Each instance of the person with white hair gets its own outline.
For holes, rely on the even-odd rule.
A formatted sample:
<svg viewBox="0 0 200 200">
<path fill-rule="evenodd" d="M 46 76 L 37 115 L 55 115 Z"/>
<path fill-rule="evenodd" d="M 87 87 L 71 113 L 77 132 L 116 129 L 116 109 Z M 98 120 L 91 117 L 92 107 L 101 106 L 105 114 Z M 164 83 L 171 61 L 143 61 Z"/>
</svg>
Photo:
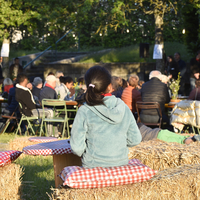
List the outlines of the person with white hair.
<svg viewBox="0 0 200 200">
<path fill-rule="evenodd" d="M 13 87 L 13 83 L 11 79 L 9 78 L 5 78 L 3 82 L 4 88 L 4 92 L 10 93 L 9 92 L 9 90 Z"/>
<path fill-rule="evenodd" d="M 42 99 L 55 99 L 59 98 L 57 96 L 56 90 L 55 92 L 56 82 L 56 77 L 53 75 L 49 75 L 48 77 L 47 75 L 46 82 L 46 83 L 42 90 L 40 92 L 39 99 L 41 103 L 42 101 Z"/>
<path fill-rule="evenodd" d="M 55 75 L 56 79 L 56 87 L 59 87 L 61 85 L 60 78 L 60 77 L 64 77 L 64 75 L 62 71 L 57 71 Z"/>
<path fill-rule="evenodd" d="M 145 102 L 158 102 L 160 105 L 162 112 L 162 121 L 167 123 L 169 126 L 169 120 L 167 116 L 166 116 L 164 112 L 165 108 L 165 103 L 168 103 L 170 100 L 169 92 L 166 84 L 161 82 L 160 78 L 161 76 L 161 72 L 156 70 L 154 70 L 150 72 L 149 77 L 150 80 L 143 84 L 142 87 L 141 91 L 142 101 Z M 159 118 L 158 113 L 156 109 L 152 109 L 150 110 L 142 110 L 140 115 L 142 123 L 154 123 L 158 122 Z"/>
</svg>

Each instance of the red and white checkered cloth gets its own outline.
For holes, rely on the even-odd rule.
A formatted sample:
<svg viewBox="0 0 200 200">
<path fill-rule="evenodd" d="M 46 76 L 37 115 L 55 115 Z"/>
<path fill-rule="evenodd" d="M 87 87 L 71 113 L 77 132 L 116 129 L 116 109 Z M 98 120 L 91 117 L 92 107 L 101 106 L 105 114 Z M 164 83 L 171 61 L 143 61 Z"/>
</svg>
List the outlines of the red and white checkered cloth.
<svg viewBox="0 0 200 200">
<path fill-rule="evenodd" d="M 0 167 L 2 167 L 9 164 L 13 161 L 17 159 L 21 154 L 23 152 L 15 150 L 11 150 L 9 151 L 1 151 L 0 154 Z"/>
<path fill-rule="evenodd" d="M 44 143 L 41 143 L 24 147 L 23 149 L 23 153 L 31 155 L 45 155 L 43 156 L 52 155 L 59 155 L 72 153 L 71 147 L 69 143 L 69 140 L 61 140 L 57 141 Z"/>
<path fill-rule="evenodd" d="M 28 139 L 29 141 L 34 142 L 42 142 L 40 143 L 49 142 L 55 141 L 59 140 L 55 137 L 32 137 Z"/>
<path fill-rule="evenodd" d="M 104 167 L 99 167 L 88 169 L 90 168 L 85 168 L 77 166 L 71 166 L 65 167 L 59 175 L 64 182 L 63 185 L 66 185 L 73 188 L 98 188 L 112 186 L 129 184 L 138 182 L 142 182 L 150 179 L 155 175 L 157 171 L 155 171 L 147 166 L 143 164 L 138 160 L 136 159 L 131 159 L 133 160 L 129 160 L 129 164 L 124 166 L 114 167 L 102 168 Z"/>
</svg>

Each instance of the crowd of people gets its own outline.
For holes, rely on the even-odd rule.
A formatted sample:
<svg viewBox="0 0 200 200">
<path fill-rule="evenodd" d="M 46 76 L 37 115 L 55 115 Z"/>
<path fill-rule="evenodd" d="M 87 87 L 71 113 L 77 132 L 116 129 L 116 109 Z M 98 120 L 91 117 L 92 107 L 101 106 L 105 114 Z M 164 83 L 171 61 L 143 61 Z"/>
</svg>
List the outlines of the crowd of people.
<svg viewBox="0 0 200 200">
<path fill-rule="evenodd" d="M 163 130 L 159 128 L 152 129 L 141 123 L 136 123 L 137 118 L 136 105 L 136 101 L 149 102 L 159 102 L 162 112 L 162 121 L 169 125 L 169 119 L 165 112 L 165 103 L 169 103 L 171 96 L 169 86 L 169 81 L 177 78 L 179 71 L 182 77 L 181 82 L 180 92 L 185 91 L 187 72 L 186 63 L 180 59 L 180 53 L 176 52 L 174 57 L 168 56 L 168 64 L 164 74 L 156 70 L 151 71 L 149 75 L 149 81 L 145 82 L 139 78 L 136 74 L 130 74 L 127 80 L 117 76 L 111 76 L 109 72 L 104 68 L 99 66 L 95 66 L 91 68 L 86 72 L 85 77 L 80 77 L 76 85 L 79 89 L 79 94 L 75 91 L 73 78 L 69 76 L 65 76 L 63 72 L 59 71 L 55 73 L 50 72 L 47 76 L 44 82 L 40 77 L 34 77 L 33 80 L 29 80 L 25 73 L 22 72 L 22 68 L 19 64 L 19 59 L 15 58 L 15 62 L 10 68 L 10 78 L 5 78 L 3 82 L 3 95 L 8 97 L 8 103 L 2 111 L 10 116 L 14 112 L 23 113 L 28 116 L 36 116 L 41 118 L 44 112 L 46 117 L 53 117 L 53 110 L 50 108 L 41 109 L 41 103 L 43 99 L 75 100 L 81 105 L 78 111 L 72 126 L 70 143 L 74 153 L 82 157 L 83 166 L 89 167 L 125 165 L 128 161 L 128 147 L 136 145 L 143 141 L 149 140 L 157 138 L 169 142 L 177 142 L 183 144 L 187 144 L 200 139 L 198 136 L 191 137 L 178 135 L 166 129 Z M 195 59 L 191 59 L 191 66 L 190 70 L 191 92 L 188 99 L 200 100 L 200 82 L 199 78 L 200 62 L 200 50 Z M 148 123 L 158 122 L 159 118 L 159 113 L 155 110 L 142 110 L 140 114 L 141 121 Z M 47 135 L 52 137 L 52 124 L 48 122 L 47 129 Z M 62 126 L 55 126 L 55 136 L 59 138 Z M 16 111 L 19 102 L 21 105 L 21 110 Z M 104 151 L 100 146 L 104 144 Z"/>
</svg>

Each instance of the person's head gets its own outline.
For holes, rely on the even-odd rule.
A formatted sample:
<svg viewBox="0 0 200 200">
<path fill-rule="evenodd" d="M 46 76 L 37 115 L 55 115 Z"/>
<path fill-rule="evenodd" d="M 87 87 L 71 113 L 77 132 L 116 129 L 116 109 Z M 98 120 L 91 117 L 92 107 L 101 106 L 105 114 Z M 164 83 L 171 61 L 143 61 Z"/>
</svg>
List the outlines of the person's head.
<svg viewBox="0 0 200 200">
<path fill-rule="evenodd" d="M 122 85 L 123 89 L 127 87 L 128 85 L 127 81 L 124 79 L 122 79 Z"/>
<path fill-rule="evenodd" d="M 9 78 L 5 78 L 3 82 L 4 86 L 8 85 L 12 85 L 13 83 L 11 79 Z"/>
<path fill-rule="evenodd" d="M 177 52 L 174 54 L 174 58 L 177 63 L 180 59 L 180 55 L 181 56 L 179 52 Z"/>
<path fill-rule="evenodd" d="M 167 60 L 170 64 L 170 62 L 174 61 L 174 60 L 173 56 L 169 55 L 167 58 Z"/>
<path fill-rule="evenodd" d="M 134 75 L 130 75 L 128 81 L 129 85 L 133 87 L 136 87 L 138 85 L 139 77 L 137 75 L 133 74 Z"/>
<path fill-rule="evenodd" d="M 161 74 L 160 77 L 161 82 L 165 83 L 166 85 L 169 80 L 168 76 Z"/>
<path fill-rule="evenodd" d="M 0 63 L 4 62 L 3 61 L 3 58 L 1 56 L 0 58 Z"/>
<path fill-rule="evenodd" d="M 48 84 L 52 87 L 55 88 L 56 86 L 56 77 L 54 75 L 51 75 L 47 76 L 46 80 L 47 84 Z"/>
<path fill-rule="evenodd" d="M 161 74 L 161 72 L 157 70 L 154 70 L 150 72 L 149 77 L 149 81 L 151 78 L 155 78 L 153 77 L 159 78 L 159 77 Z"/>
<path fill-rule="evenodd" d="M 65 86 L 69 89 L 71 89 L 73 86 L 73 81 L 72 77 L 67 76 L 65 77 L 61 77 L 59 78 L 61 83 L 65 84 Z"/>
<path fill-rule="evenodd" d="M 23 73 L 19 73 L 17 76 L 17 84 L 18 82 L 20 86 L 21 85 L 25 87 L 27 86 L 28 82 L 28 76 L 27 78 L 26 74 Z"/>
<path fill-rule="evenodd" d="M 17 56 L 14 60 L 14 63 L 17 65 L 19 65 L 19 58 Z"/>
<path fill-rule="evenodd" d="M 84 85 L 85 84 L 84 77 L 82 76 L 78 78 L 78 84 L 80 85 Z"/>
<path fill-rule="evenodd" d="M 35 77 L 33 81 L 33 85 L 38 88 L 41 89 L 43 84 L 42 79 L 39 77 Z"/>
<path fill-rule="evenodd" d="M 85 99 L 87 104 L 91 106 L 99 105 L 103 105 L 104 104 L 103 97 L 104 97 L 103 94 L 110 92 L 111 88 L 112 90 L 111 80 L 111 76 L 107 69 L 103 67 L 99 66 L 94 66 L 87 70 L 87 71 L 85 75 L 85 81 L 87 88 L 87 90 L 85 94 Z"/>
<path fill-rule="evenodd" d="M 122 87 L 122 83 L 123 83 L 121 78 L 116 76 L 112 76 L 112 77 L 111 81 L 113 90 L 116 91 L 118 90 L 118 88 Z"/>
<path fill-rule="evenodd" d="M 56 78 L 58 78 L 65 75 L 63 73 L 62 71 L 57 71 L 55 75 Z"/>
<path fill-rule="evenodd" d="M 200 87 L 200 79 L 197 79 L 195 82 L 195 84 L 196 88 Z"/>
<path fill-rule="evenodd" d="M 52 72 L 49 72 L 47 76 L 51 75 L 55 75 L 54 76 L 56 75 Z"/>
</svg>

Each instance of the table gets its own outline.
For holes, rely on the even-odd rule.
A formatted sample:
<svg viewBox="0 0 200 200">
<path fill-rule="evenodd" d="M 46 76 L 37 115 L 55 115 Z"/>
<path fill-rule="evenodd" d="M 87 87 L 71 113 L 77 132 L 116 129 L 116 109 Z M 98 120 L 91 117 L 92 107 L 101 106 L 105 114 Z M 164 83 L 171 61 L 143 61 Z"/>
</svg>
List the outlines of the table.
<svg viewBox="0 0 200 200">
<path fill-rule="evenodd" d="M 23 153 L 29 155 L 41 155 L 45 156 L 52 155 L 53 157 L 54 173 L 55 183 L 55 187 L 57 187 L 63 183 L 63 182 L 59 176 L 58 176 L 63 168 L 67 166 L 74 166 L 74 165 L 78 166 L 82 166 L 82 163 L 80 157 L 77 156 L 72 153 L 71 147 L 69 142 L 70 142 L 69 138 L 68 140 L 61 140 L 52 142 L 42 143 L 37 144 L 28 146 L 23 148 Z"/>
<path fill-rule="evenodd" d="M 59 140 L 55 137 L 32 137 L 28 139 L 29 141 L 34 142 L 42 142 L 40 143 L 49 142 L 55 141 Z"/>
<path fill-rule="evenodd" d="M 76 101 L 65 101 L 66 103 L 66 105 L 74 105 L 74 106 L 78 105 L 78 102 Z"/>
</svg>

